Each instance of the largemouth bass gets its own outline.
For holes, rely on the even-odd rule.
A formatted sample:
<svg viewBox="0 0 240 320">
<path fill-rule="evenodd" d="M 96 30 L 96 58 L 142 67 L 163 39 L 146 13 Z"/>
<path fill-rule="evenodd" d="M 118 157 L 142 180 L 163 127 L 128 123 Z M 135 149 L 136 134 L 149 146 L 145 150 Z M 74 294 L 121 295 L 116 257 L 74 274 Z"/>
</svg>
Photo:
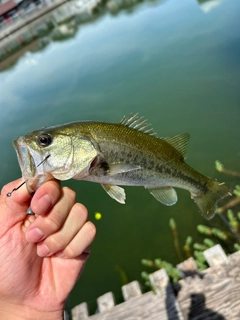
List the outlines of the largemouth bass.
<svg viewBox="0 0 240 320">
<path fill-rule="evenodd" d="M 27 180 L 27 185 L 29 192 L 33 192 L 43 183 L 50 179 L 68 180 L 69 179 L 86 180 L 100 183 L 108 194 L 119 203 L 125 203 L 125 191 L 118 185 L 133 186 L 144 186 L 157 200 L 166 205 L 172 205 L 176 203 L 178 198 L 174 187 L 188 190 L 199 208 L 202 215 L 208 219 L 213 217 L 219 200 L 230 194 L 229 188 L 224 184 L 204 176 L 196 171 L 185 163 L 186 148 L 190 136 L 186 134 L 165 138 L 157 138 L 153 130 L 144 118 L 135 115 L 122 118 L 121 123 L 87 122 L 74 122 L 62 125 L 44 128 L 31 132 L 25 136 L 16 138 L 13 142 L 18 158 L 23 177 Z"/>
</svg>

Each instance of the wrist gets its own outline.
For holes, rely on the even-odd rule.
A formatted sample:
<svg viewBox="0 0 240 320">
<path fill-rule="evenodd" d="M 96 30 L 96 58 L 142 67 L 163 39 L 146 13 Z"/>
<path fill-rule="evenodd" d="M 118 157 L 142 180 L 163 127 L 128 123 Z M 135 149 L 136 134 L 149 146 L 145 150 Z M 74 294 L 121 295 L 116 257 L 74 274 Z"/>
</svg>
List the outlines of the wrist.
<svg viewBox="0 0 240 320">
<path fill-rule="evenodd" d="M 0 302 L 0 319 L 9 320 L 59 320 L 63 320 L 63 310 L 48 311 L 38 310 L 25 305 L 18 305 L 4 302 Z"/>
</svg>

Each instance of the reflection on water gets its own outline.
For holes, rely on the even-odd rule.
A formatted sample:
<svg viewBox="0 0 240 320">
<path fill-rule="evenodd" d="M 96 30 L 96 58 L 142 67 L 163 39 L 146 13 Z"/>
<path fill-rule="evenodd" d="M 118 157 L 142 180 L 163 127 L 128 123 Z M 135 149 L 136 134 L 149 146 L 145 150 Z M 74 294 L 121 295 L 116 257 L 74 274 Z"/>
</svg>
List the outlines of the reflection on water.
<svg viewBox="0 0 240 320">
<path fill-rule="evenodd" d="M 42 17 L 22 28 L 11 36 L 3 39 L 0 45 L 0 62 L 0 70 L 5 68 L 17 61 L 22 54 L 27 51 L 38 51 L 44 49 L 51 41 L 62 40 L 73 37 L 77 30 L 78 26 L 81 22 L 92 20 L 94 15 L 92 11 L 94 7 L 98 5 L 97 1 L 88 1 L 68 2 L 55 9 L 49 13 L 46 14 Z"/>
<path fill-rule="evenodd" d="M 62 41 L 72 37 L 75 35 L 81 24 L 93 21 L 105 14 L 110 13 L 114 15 L 118 14 L 122 10 L 127 10 L 128 13 L 133 13 L 139 3 L 142 3 L 142 0 L 87 0 L 79 0 L 77 1 L 70 1 L 64 4 L 30 23 L 25 27 L 21 28 L 10 37 L 5 37 L 0 43 L 0 71 L 14 65 L 23 54 L 28 51 L 37 51 L 42 50 L 53 41 Z M 224 0 L 198 0 L 199 5 L 203 12 L 208 12 L 220 4 Z M 145 0 L 146 3 L 155 4 L 160 4 L 168 0 Z M 0 30 L 0 40 L 1 38 L 1 31 L 3 34 L 6 30 Z M 42 7 L 38 9 L 41 14 Z"/>
<path fill-rule="evenodd" d="M 202 11 L 206 13 L 210 12 L 213 9 L 220 5 L 224 0 L 197 0 Z"/>
</svg>

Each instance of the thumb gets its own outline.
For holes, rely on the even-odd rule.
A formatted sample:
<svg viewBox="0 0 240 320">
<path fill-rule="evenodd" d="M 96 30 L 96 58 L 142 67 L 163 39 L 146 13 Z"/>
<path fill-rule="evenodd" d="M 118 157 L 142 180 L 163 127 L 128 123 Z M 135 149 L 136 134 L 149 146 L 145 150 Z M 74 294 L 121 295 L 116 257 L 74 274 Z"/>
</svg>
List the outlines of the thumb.
<svg viewBox="0 0 240 320">
<path fill-rule="evenodd" d="M 25 180 L 22 178 L 16 180 L 9 183 L 2 188 L 0 198 L 0 222 L 9 218 L 8 215 L 14 216 L 18 216 L 17 220 L 21 220 L 26 215 L 26 211 L 30 203 L 31 197 L 24 183 Z M 22 184 L 24 184 L 20 187 L 18 187 Z"/>
</svg>

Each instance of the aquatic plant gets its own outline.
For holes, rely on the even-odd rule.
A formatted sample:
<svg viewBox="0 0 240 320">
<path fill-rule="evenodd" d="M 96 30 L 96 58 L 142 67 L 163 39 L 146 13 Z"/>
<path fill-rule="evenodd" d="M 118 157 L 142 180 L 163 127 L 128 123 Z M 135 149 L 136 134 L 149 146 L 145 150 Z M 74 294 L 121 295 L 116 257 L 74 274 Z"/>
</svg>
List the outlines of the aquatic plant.
<svg viewBox="0 0 240 320">
<path fill-rule="evenodd" d="M 208 264 L 202 252 L 208 249 L 219 243 L 221 244 L 227 254 L 230 254 L 235 251 L 240 251 L 240 212 L 235 213 L 232 209 L 238 204 L 240 204 L 240 185 L 236 185 L 232 192 L 233 196 L 226 204 L 218 208 L 217 212 L 226 224 L 228 226 L 228 230 L 221 230 L 218 228 L 214 228 L 204 225 L 197 225 L 197 231 L 205 237 L 202 243 L 194 242 L 192 236 L 187 236 L 183 248 L 180 247 L 179 241 L 177 225 L 173 218 L 170 219 L 169 224 L 173 237 L 174 245 L 179 262 L 181 262 L 188 258 L 193 257 L 200 272 L 208 267 Z M 178 269 L 168 262 L 159 258 L 154 260 L 144 259 L 141 260 L 142 265 L 151 269 L 151 272 L 143 271 L 141 275 L 147 287 L 151 286 L 149 279 L 149 274 L 164 267 L 169 277 L 172 282 L 176 282 L 182 278 L 181 274 Z M 215 162 L 217 171 L 230 175 L 240 177 L 240 173 L 238 172 L 227 169 L 218 161 Z M 226 216 L 222 214 L 226 212 Z"/>
</svg>

